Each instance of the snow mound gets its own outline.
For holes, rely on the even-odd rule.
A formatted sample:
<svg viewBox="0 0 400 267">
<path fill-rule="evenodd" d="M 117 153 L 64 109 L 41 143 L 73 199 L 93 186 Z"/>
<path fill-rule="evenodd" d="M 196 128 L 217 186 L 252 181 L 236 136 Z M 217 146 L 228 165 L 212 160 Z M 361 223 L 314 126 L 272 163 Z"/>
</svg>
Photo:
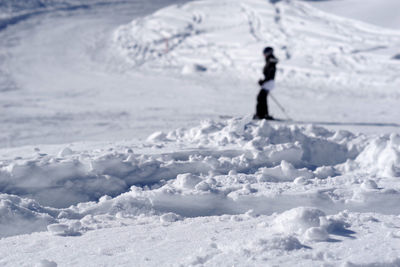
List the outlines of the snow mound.
<svg viewBox="0 0 400 267">
<path fill-rule="evenodd" d="M 355 232 L 346 229 L 351 226 L 346 222 L 347 213 L 341 213 L 332 216 L 328 216 L 322 211 L 316 208 L 304 207 L 299 207 L 284 212 L 276 217 L 273 223 L 274 227 L 278 232 L 297 235 L 308 241 L 317 241 L 317 242 L 329 240 L 329 234 L 338 235 L 349 235 Z"/>
<path fill-rule="evenodd" d="M 301 181 L 304 182 L 304 181 L 309 179 L 314 178 L 314 173 L 309 170 L 305 168 L 301 169 L 297 169 L 293 167 L 293 165 L 288 162 L 284 160 L 282 160 L 280 166 L 278 166 L 271 168 L 261 168 L 260 171 L 263 180 L 268 181 L 294 181 L 296 178 L 298 183 Z"/>
<path fill-rule="evenodd" d="M 300 207 L 298 208 L 292 209 L 281 214 L 276 218 L 274 222 L 278 230 L 282 232 L 302 234 L 309 229 L 313 227 L 320 227 L 320 217 L 325 216 L 325 213 L 320 210 L 313 208 Z"/>
<path fill-rule="evenodd" d="M 136 154 L 129 152 L 107 152 L 92 155 L 75 153 L 66 148 L 56 155 L 39 154 L 37 158 L 6 163 L 0 168 L 1 191 L 7 193 L 30 197 L 45 205 L 56 207 L 64 207 L 81 202 L 96 200 L 105 195 L 116 196 L 129 190 L 131 185 L 151 185 L 178 177 L 175 185 L 179 187 L 193 187 L 202 181 L 194 176 L 178 176 L 187 173 L 194 175 L 205 175 L 211 172 L 223 174 L 227 174 L 232 170 L 243 173 L 257 172 L 263 181 L 291 181 L 300 176 L 310 179 L 315 176 L 309 168 L 342 163 L 353 156 L 354 152 L 347 148 L 346 141 L 355 138 L 351 135 L 335 141 L 334 133 L 320 128 L 302 128 L 295 126 L 272 126 L 265 122 L 257 123 L 253 122 L 245 123 L 238 118 L 227 122 L 205 122 L 201 126 L 186 130 L 182 129 L 165 134 L 157 133 L 160 138 L 148 138 L 149 146 L 176 144 L 188 144 L 201 149 L 197 151 L 190 151 L 155 155 Z M 215 150 L 216 145 L 225 150 Z"/>
<path fill-rule="evenodd" d="M 185 174 L 179 174 L 174 182 L 174 185 L 178 188 L 180 188 L 185 189 L 183 188 L 193 189 L 198 184 L 202 181 L 201 177 L 196 176 L 189 173 Z"/>
<path fill-rule="evenodd" d="M 161 222 L 174 222 L 180 219 L 180 216 L 174 213 L 169 213 L 162 215 L 160 218 Z"/>
<path fill-rule="evenodd" d="M 4 237 L 19 234 L 24 234 L 39 231 L 45 231 L 48 224 L 55 222 L 55 219 L 47 213 L 54 214 L 52 210 L 43 208 L 34 200 L 22 198 L 5 194 L 0 194 L 0 237 Z"/>
<path fill-rule="evenodd" d="M 303 240 L 320 241 L 327 240 L 332 233 L 346 228 L 343 219 L 335 220 L 324 214 L 333 214 L 343 210 L 364 211 L 372 210 L 390 214 L 400 211 L 397 204 L 400 194 L 400 187 L 394 186 L 391 181 L 398 176 L 398 135 L 384 135 L 377 138 L 332 131 L 319 127 L 290 125 L 237 118 L 219 122 L 207 121 L 196 127 L 154 134 L 141 147 L 86 151 L 80 152 L 65 148 L 54 155 L 43 153 L 40 148 L 33 158 L 20 158 L 0 163 L 0 186 L 3 193 L 2 204 L 2 225 L 7 225 L 2 235 L 20 234 L 18 228 L 8 224 L 12 220 L 31 226 L 22 228 L 24 233 L 47 230 L 56 235 L 65 236 L 79 235 L 94 229 L 110 227 L 141 218 L 152 218 L 165 224 L 191 217 L 246 213 L 270 215 L 279 212 L 284 212 L 275 219 L 275 225 L 279 231 L 299 235 Z M 316 206 L 317 208 L 303 208 L 308 206 Z"/>
<path fill-rule="evenodd" d="M 372 141 L 357 157 L 355 161 L 359 166 L 361 168 L 377 175 L 388 177 L 400 177 L 400 136 L 397 134 L 393 134 L 389 135 L 383 136 Z"/>
<path fill-rule="evenodd" d="M 297 166 L 301 165 L 318 167 L 321 166 L 338 164 L 345 161 L 354 155 L 353 147 L 346 147 L 355 136 L 351 134 L 339 137 L 333 131 L 329 131 L 324 128 L 315 126 L 307 127 L 300 127 L 296 125 L 273 125 L 264 120 L 259 122 L 250 122 L 245 119 L 234 119 L 223 123 L 215 123 L 211 121 L 205 121 L 199 126 L 188 130 L 184 129 L 178 129 L 167 134 L 163 141 L 165 142 L 190 143 L 195 144 L 199 147 L 216 146 L 222 146 L 239 145 L 248 150 L 256 152 L 255 160 L 264 160 L 268 159 L 270 162 L 279 163 L 284 160 Z"/>
</svg>

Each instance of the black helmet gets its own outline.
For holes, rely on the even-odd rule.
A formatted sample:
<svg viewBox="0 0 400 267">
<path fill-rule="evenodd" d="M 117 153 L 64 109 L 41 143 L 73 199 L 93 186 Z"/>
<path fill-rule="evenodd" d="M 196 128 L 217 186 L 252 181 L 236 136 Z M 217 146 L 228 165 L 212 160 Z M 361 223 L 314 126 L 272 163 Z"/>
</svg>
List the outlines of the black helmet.
<svg viewBox="0 0 400 267">
<path fill-rule="evenodd" d="M 265 47 L 263 51 L 264 56 L 266 54 L 272 54 L 273 52 L 273 48 L 271 47 Z"/>
</svg>

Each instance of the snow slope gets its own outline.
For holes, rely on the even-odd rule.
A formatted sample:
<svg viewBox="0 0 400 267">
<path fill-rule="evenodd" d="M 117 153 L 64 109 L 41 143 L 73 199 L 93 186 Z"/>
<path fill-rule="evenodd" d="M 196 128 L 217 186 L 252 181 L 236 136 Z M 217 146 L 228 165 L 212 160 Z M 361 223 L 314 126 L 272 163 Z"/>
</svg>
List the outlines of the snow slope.
<svg viewBox="0 0 400 267">
<path fill-rule="evenodd" d="M 0 31 L 1 111 L 0 156 L 0 266 L 132 266 L 180 265 L 239 266 L 322 266 L 399 266 L 400 134 L 398 98 L 400 61 L 394 58 L 400 43 L 400 32 L 386 29 L 328 14 L 300 1 L 219 1 L 203 0 L 170 6 L 154 11 L 167 3 L 147 1 L 89 3 L 83 8 L 68 8 L 79 2 L 32 1 L 23 6 L 11 1 L 0 7 L 9 24 Z M 272 122 L 251 120 L 258 80 L 263 63 L 259 53 L 265 45 L 273 45 L 280 60 L 275 94 L 296 121 Z M 38 13 L 12 24 L 9 19 L 30 11 Z M 271 105 L 274 115 L 282 116 L 275 105 Z"/>
<path fill-rule="evenodd" d="M 120 69 L 124 66 L 121 56 L 109 49 L 110 36 L 115 27 L 138 16 L 142 16 L 171 3 L 175 3 L 180 1 L 109 1 L 105 3 L 87 2 L 81 6 L 76 2 L 77 8 L 55 8 L 53 4 L 41 8 L 35 7 L 41 11 L 24 19 L 18 19 L 0 32 L 0 89 L 1 95 L 0 104 L 1 120 L 0 147 L 13 147 L 34 144 L 53 144 L 77 141 L 111 141 L 144 137 L 157 129 L 166 129 L 174 124 L 174 120 L 162 125 L 157 117 L 162 105 L 166 105 L 161 99 L 157 109 L 154 105 L 154 94 L 148 91 L 149 86 L 154 83 L 154 79 L 137 72 L 125 69 L 126 73 L 121 73 Z M 160 83 L 177 84 L 176 80 L 167 77 L 158 79 Z M 175 110 L 172 106 L 167 105 L 170 109 L 166 115 L 170 117 Z M 29 12 L 29 5 L 16 12 Z M 64 1 L 70 6 L 75 6 L 75 2 Z M 175 85 L 176 90 L 180 89 L 179 85 Z"/>
<path fill-rule="evenodd" d="M 201 119 L 218 119 L 220 115 L 237 117 L 252 113 L 258 88 L 256 82 L 260 77 L 263 60 L 259 52 L 266 45 L 273 45 L 280 60 L 276 96 L 295 120 L 323 124 L 333 128 L 376 133 L 398 131 L 397 117 L 398 111 L 399 60 L 392 59 L 399 53 L 399 33 L 327 14 L 298 1 L 284 1 L 273 4 L 262 1 L 229 2 L 219 1 L 212 3 L 202 1 L 168 8 L 128 23 L 134 17 L 149 13 L 169 2 L 133 2 L 110 5 L 95 5 L 75 10 L 56 10 L 22 20 L 1 31 L 0 89 L 2 96 L 0 101 L 1 125 L 8 131 L 0 131 L 0 147 L 13 147 L 32 144 L 52 144 L 85 141 L 117 141 L 122 139 L 143 138 L 157 130 L 170 130 L 188 125 L 195 126 Z M 276 106 L 272 106 L 272 114 L 283 116 Z M 354 105 L 352 99 L 362 99 Z"/>
<path fill-rule="evenodd" d="M 383 27 L 395 29 L 400 29 L 400 16 L 398 11 L 400 8 L 400 2 L 396 0 L 384 0 L 380 1 L 372 0 L 331 0 L 329 1 L 309 1 L 309 5 L 310 4 L 324 11 L 342 16 L 363 21 Z"/>
</svg>

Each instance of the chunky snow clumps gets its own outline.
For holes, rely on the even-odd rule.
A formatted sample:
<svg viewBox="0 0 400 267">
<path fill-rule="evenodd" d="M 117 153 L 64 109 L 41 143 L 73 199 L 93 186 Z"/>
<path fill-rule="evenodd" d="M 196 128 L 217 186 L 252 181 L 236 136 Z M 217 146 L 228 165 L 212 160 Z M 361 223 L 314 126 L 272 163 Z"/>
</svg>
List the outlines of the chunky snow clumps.
<svg viewBox="0 0 400 267">
<path fill-rule="evenodd" d="M 64 148 L 56 155 L 41 153 L 33 158 L 18 158 L 12 161 L 1 163 L 0 176 L 1 195 L 0 206 L 2 230 L 0 234 L 4 236 L 27 232 L 44 230 L 47 226 L 50 231 L 60 235 L 76 235 L 88 230 L 109 225 L 109 216 L 127 218 L 144 215 L 161 217 L 161 221 L 169 222 L 188 217 L 244 213 L 251 209 L 256 214 L 271 214 L 302 206 L 317 206 L 319 210 L 301 209 L 286 213 L 276 220 L 277 227 L 284 224 L 287 231 L 303 235 L 312 240 L 325 240 L 329 231 L 317 217 L 324 217 L 324 213 L 337 213 L 344 209 L 359 211 L 378 209 L 385 214 L 399 210 L 397 203 L 400 193 L 390 182 L 399 177 L 399 136 L 395 135 L 376 137 L 368 137 L 343 131 L 330 131 L 322 127 L 288 125 L 264 121 L 256 122 L 245 119 L 232 119 L 224 122 L 207 121 L 192 129 L 180 129 L 167 133 L 152 135 L 142 147 L 121 151 L 115 150 L 80 152 Z M 151 151 L 142 154 L 136 151 Z"/>
</svg>

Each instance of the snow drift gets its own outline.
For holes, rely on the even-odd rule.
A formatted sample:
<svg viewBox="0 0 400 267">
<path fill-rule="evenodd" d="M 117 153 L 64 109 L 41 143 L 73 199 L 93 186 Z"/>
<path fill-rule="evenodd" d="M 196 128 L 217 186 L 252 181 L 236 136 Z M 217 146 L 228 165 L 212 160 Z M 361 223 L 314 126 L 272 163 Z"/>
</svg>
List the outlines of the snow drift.
<svg viewBox="0 0 400 267">
<path fill-rule="evenodd" d="M 119 216 L 123 218 L 142 215 L 157 216 L 172 213 L 162 220 L 175 220 L 181 216 L 190 217 L 244 213 L 251 209 L 257 214 L 270 214 L 301 206 L 315 206 L 327 213 L 335 213 L 345 209 L 357 211 L 378 210 L 384 214 L 399 211 L 395 206 L 400 197 L 400 192 L 394 189 L 390 181 L 398 177 L 399 147 L 397 135 L 382 136 L 378 138 L 352 134 L 344 131 L 332 131 L 311 125 L 302 127 L 264 121 L 256 122 L 245 119 L 234 119 L 223 122 L 207 121 L 192 129 L 180 129 L 167 133 L 156 133 L 150 136 L 141 150 L 151 149 L 151 154 L 135 152 L 131 149 L 124 150 L 80 152 L 65 148 L 55 155 L 41 153 L 35 158 L 2 163 L 0 174 L 0 183 L 3 194 L 2 209 L 3 224 L 8 225 L 11 219 L 24 224 L 30 224 L 30 228 L 23 228 L 24 232 L 39 231 L 51 223 L 48 230 L 63 235 L 75 235 L 105 224 L 108 216 Z M 323 239 L 326 228 L 309 230 L 308 239 Z M 19 227 L 7 226 L 13 228 L 4 232 L 3 236 L 15 234 Z M 387 202 L 384 206 L 378 205 Z"/>
</svg>

